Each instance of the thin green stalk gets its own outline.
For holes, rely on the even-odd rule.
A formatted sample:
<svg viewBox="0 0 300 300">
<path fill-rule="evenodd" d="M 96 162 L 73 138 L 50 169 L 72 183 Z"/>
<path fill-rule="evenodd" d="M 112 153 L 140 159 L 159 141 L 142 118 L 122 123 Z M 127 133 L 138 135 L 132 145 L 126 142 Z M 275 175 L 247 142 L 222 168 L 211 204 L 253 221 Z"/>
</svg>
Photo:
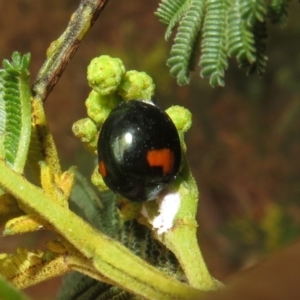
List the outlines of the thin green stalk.
<svg viewBox="0 0 300 300">
<path fill-rule="evenodd" d="M 199 247 L 197 240 L 196 227 L 190 229 L 189 226 L 184 226 L 180 225 L 174 228 L 166 234 L 165 241 L 168 248 L 173 252 L 174 252 L 179 261 L 182 266 L 187 277 L 190 285 L 205 291 L 211 290 L 215 290 L 221 286 L 211 275 L 208 270 Z M 180 247 L 176 246 L 180 243 Z"/>
<path fill-rule="evenodd" d="M 42 217 L 55 229 L 55 231 L 67 239 L 76 249 L 93 262 L 95 269 L 110 281 L 115 283 L 120 287 L 147 299 L 198 299 L 202 295 L 201 291 L 188 286 L 168 277 L 135 255 L 119 243 L 97 231 L 68 209 L 61 206 L 55 202 L 39 188 L 30 183 L 22 176 L 15 173 L 2 161 L 0 161 L 0 181 L 1 187 L 18 199 L 22 206 Z"/>
<path fill-rule="evenodd" d="M 185 166 L 181 173 L 181 183 L 179 189 L 179 193 L 182 200 L 180 208 L 177 214 L 173 228 L 162 235 L 157 236 L 167 247 L 169 249 L 175 254 L 181 265 L 184 271 L 190 285 L 203 291 L 214 290 L 219 288 L 221 284 L 211 276 L 203 258 L 200 247 L 198 244 L 197 235 L 197 227 L 196 214 L 197 212 L 199 195 L 196 183 L 191 173 L 186 160 L 184 163 Z"/>
</svg>

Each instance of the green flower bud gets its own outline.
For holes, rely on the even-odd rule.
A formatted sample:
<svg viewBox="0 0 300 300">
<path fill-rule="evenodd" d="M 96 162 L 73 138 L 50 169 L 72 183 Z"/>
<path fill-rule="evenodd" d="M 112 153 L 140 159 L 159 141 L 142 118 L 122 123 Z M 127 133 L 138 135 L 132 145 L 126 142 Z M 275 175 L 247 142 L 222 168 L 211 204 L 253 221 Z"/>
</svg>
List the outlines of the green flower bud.
<svg viewBox="0 0 300 300">
<path fill-rule="evenodd" d="M 191 112 L 187 109 L 183 107 L 179 106 L 172 106 L 166 110 L 166 112 L 172 120 L 174 123 L 177 129 L 183 133 L 187 132 L 187 130 L 191 127 L 192 121 L 192 116 Z"/>
<path fill-rule="evenodd" d="M 87 113 L 90 118 L 98 125 L 102 125 L 103 123 L 110 113 L 112 109 L 113 109 L 120 103 L 121 99 L 119 96 L 114 94 L 110 95 L 102 95 L 92 90 L 89 95 L 85 103 L 85 104 L 87 108 Z"/>
<path fill-rule="evenodd" d="M 119 87 L 118 88 L 118 94 L 121 95 L 124 100 L 127 101 L 135 99 L 150 100 L 154 94 L 155 86 L 151 77 L 144 72 L 140 72 L 133 70 L 132 71 L 128 71 L 123 78 L 121 83 Z"/>
<path fill-rule="evenodd" d="M 80 139 L 82 143 L 84 143 L 87 148 L 92 151 L 95 152 L 97 145 L 98 130 L 96 125 L 92 120 L 88 118 L 84 118 L 79 120 L 73 124 L 72 129 L 73 132 L 76 137 Z"/>
<path fill-rule="evenodd" d="M 90 63 L 87 70 L 87 77 L 88 83 L 92 89 L 102 95 L 109 95 L 114 93 L 117 89 L 125 73 L 125 68 L 122 62 L 119 58 L 113 58 L 107 55 L 103 55 L 93 59 Z"/>
<path fill-rule="evenodd" d="M 85 119 L 81 119 L 74 123 L 72 127 L 72 130 L 75 136 L 79 138 L 82 142 L 89 142 L 94 139 L 95 136 L 97 132 L 97 128 L 95 123 L 92 120 L 88 118 L 83 118 Z"/>
</svg>

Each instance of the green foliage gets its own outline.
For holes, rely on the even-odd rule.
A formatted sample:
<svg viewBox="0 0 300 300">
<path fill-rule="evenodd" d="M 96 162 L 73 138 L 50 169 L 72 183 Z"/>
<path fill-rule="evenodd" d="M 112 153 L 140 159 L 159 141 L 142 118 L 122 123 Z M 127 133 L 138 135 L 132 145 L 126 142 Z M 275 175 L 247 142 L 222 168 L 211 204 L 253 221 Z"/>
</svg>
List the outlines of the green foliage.
<svg viewBox="0 0 300 300">
<path fill-rule="evenodd" d="M 19 288 L 25 288 L 45 280 L 74 271 L 80 272 L 102 282 L 95 290 L 103 292 L 101 298 L 128 299 L 137 296 L 147 299 L 186 299 L 197 298 L 206 291 L 220 288 L 220 283 L 211 276 L 205 264 L 198 244 L 196 232 L 197 226 L 196 216 L 198 200 L 198 191 L 184 156 L 186 149 L 183 138 L 183 132 L 189 128 L 191 114 L 185 113 L 184 117 L 174 123 L 179 124 L 182 150 L 182 160 L 181 173 L 156 202 L 134 203 L 120 197 L 115 201 L 109 196 L 98 201 L 97 195 L 90 190 L 87 183 L 78 176 L 74 192 L 74 206 L 93 226 L 74 213 L 70 208 L 68 203 L 74 183 L 75 166 L 63 172 L 61 167 L 53 137 L 48 125 L 43 107 L 44 101 L 73 55 L 83 37 L 95 20 L 101 9 L 99 1 L 82 1 L 78 10 L 73 14 L 66 30 L 48 49 L 47 58 L 38 75 L 33 87 L 35 97 L 31 96 L 28 77 L 29 55 L 22 57 L 16 52 L 13 56 L 12 62 L 4 61 L 0 77 L 1 111 L 2 120 L 1 129 L 0 186 L 7 194 L 0 197 L 0 216 L 5 216 L 4 233 L 15 234 L 30 232 L 46 228 L 56 234 L 56 240 L 47 240 L 46 251 L 23 249 L 16 249 L 16 254 L 1 253 L 0 274 Z M 151 78 L 143 72 L 125 72 L 119 59 L 107 61 L 107 57 L 95 60 L 88 70 L 89 83 L 102 97 L 114 92 L 118 102 L 119 94 L 126 102 L 132 97 L 140 99 L 150 99 L 154 91 L 154 84 Z M 34 146 L 40 154 L 34 164 L 39 168 L 35 174 L 38 182 L 33 184 L 23 171 L 30 142 L 31 128 L 33 134 Z M 103 120 L 95 120 L 95 114 L 91 113 L 91 122 L 85 124 L 89 132 L 84 136 L 81 131 L 79 136 L 89 143 L 96 139 Z M 20 210 L 21 214 L 10 218 L 11 208 L 15 204 Z M 178 108 L 171 115 L 176 119 L 182 109 Z M 98 106 L 92 100 L 87 103 L 97 110 Z M 106 100 L 102 98 L 104 106 L 110 106 Z M 84 285 L 83 290 L 77 290 L 80 294 L 88 288 Z M 76 290 L 81 285 L 77 285 L 69 288 Z M 190 14 L 189 23 L 195 14 Z M 93 205 L 86 204 L 96 200 Z M 96 145 L 91 143 L 91 150 Z M 193 5 L 201 2 L 195 1 Z"/>
<path fill-rule="evenodd" d="M 289 0 L 274 0 L 269 4 L 264 0 L 235 0 L 231 1 L 219 0 L 210 1 L 206 0 L 189 0 L 181 1 L 163 0 L 158 7 L 156 14 L 161 22 L 167 26 L 165 38 L 169 39 L 172 31 L 177 25 L 177 31 L 167 64 L 170 68 L 171 74 L 177 78 L 178 84 L 183 85 L 189 83 L 189 72 L 195 68 L 195 59 L 199 52 L 199 48 L 201 43 L 201 52 L 199 62 L 201 68 L 200 72 L 201 76 L 209 78 L 210 83 L 213 87 L 218 86 L 224 86 L 224 75 L 228 65 L 227 59 L 230 57 L 235 57 L 240 67 L 246 68 L 248 73 L 257 72 L 260 76 L 264 73 L 267 59 L 265 41 L 267 37 L 267 17 L 274 23 L 286 24 L 287 19 Z"/>
<path fill-rule="evenodd" d="M 22 56 L 17 52 L 14 52 L 12 56 L 12 61 L 6 60 L 3 61 L 3 69 L 0 70 L 0 141 L 3 142 L 0 149 L 0 157 L 5 159 L 8 164 L 17 172 L 22 172 L 25 164 L 30 140 L 31 126 L 30 122 L 31 116 L 29 81 L 29 73 L 28 68 L 30 60 L 30 56 L 29 54 Z"/>
<path fill-rule="evenodd" d="M 179 279 L 183 279 L 183 273 L 178 262 L 173 253 L 160 243 L 153 238 L 151 230 L 134 220 L 123 222 L 117 211 L 117 206 L 115 200 L 115 195 L 111 192 L 107 192 L 101 193 L 101 203 L 99 207 L 99 200 L 97 196 L 91 189 L 84 178 L 79 174 L 77 174 L 77 181 L 72 192 L 72 206 L 82 217 L 104 233 L 113 238 L 119 241 L 137 255 L 164 272 Z M 95 280 L 85 275 L 76 272 L 66 276 L 58 298 L 60 300 L 82 299 L 87 300 L 91 300 L 95 299 L 95 293 L 99 299 L 133 299 L 134 295 L 114 286 Z"/>
<path fill-rule="evenodd" d="M 28 80 L 28 56 L 22 57 L 18 54 L 14 54 L 12 63 L 4 62 L 4 70 L 2 74 L 2 95 L 5 102 L 1 106 L 4 113 L 4 122 L 1 128 L 3 149 L 8 148 L 5 141 L 11 131 L 14 141 L 25 139 L 26 143 L 21 147 L 16 143 L 17 150 L 12 158 L 20 156 L 23 160 L 23 165 L 17 163 L 18 171 L 9 159 L 0 159 L 0 170 L 1 188 L 7 192 L 7 197 L 0 197 L 0 217 L 4 216 L 4 234 L 14 234 L 35 231 L 46 227 L 54 231 L 58 236 L 58 240 L 50 240 L 47 244 L 49 251 L 35 251 L 18 249 L 16 254 L 1 254 L 0 274 L 19 287 L 23 288 L 70 271 L 79 271 L 101 282 L 96 289 L 104 294 L 102 298 L 131 299 L 134 293 L 148 299 L 185 299 L 202 294 L 202 290 L 214 288 L 218 286 L 209 273 L 203 261 L 196 238 L 195 216 L 198 198 L 197 190 L 186 166 L 187 178 L 179 178 L 174 189 L 183 196 L 176 196 L 184 202 L 178 209 L 178 219 L 173 220 L 174 230 L 169 230 L 173 236 L 164 235 L 164 240 L 172 242 L 172 249 L 152 233 L 157 229 L 151 227 L 150 218 L 160 213 L 158 203 L 150 203 L 147 212 L 150 220 L 144 218 L 141 213 L 142 206 L 128 202 L 123 204 L 133 216 L 118 216 L 117 207 L 120 203 L 111 198 L 111 193 L 99 201 L 98 197 L 88 186 L 87 181 L 78 174 L 73 196 L 75 209 L 93 225 L 88 224 L 70 210 L 68 202 L 74 182 L 75 168 L 62 172 L 54 143 L 46 122 L 41 99 L 31 98 Z M 38 186 L 31 183 L 21 172 L 27 157 L 30 135 L 23 128 L 31 130 L 31 125 L 44 156 L 39 163 L 40 173 Z M 135 95 L 142 95 L 145 90 L 150 98 L 154 90 L 154 85 L 151 78 L 143 72 L 127 72 L 112 91 L 118 92 L 121 86 L 127 99 L 129 91 L 134 91 Z M 104 86 L 110 90 L 115 83 L 115 64 L 111 69 L 107 67 L 106 72 L 112 71 L 112 81 L 105 82 Z M 80 293 L 86 288 L 84 276 L 82 274 L 82 285 L 71 286 L 67 288 Z M 18 203 L 22 215 L 10 218 L 12 205 Z M 189 234 L 189 254 L 181 250 L 186 244 L 177 241 Z M 195 191 L 190 198 L 185 197 L 186 186 L 181 186 L 181 182 L 186 183 L 191 180 L 190 190 Z M 186 268 L 185 273 L 191 286 L 182 283 L 184 277 L 181 265 Z M 92 77 L 97 86 L 104 82 L 97 77 Z M 175 259 L 176 252 L 185 254 L 183 260 L 179 255 Z M 107 101 L 101 101 L 102 106 L 108 105 Z M 27 276 L 34 269 L 34 275 Z M 181 230 L 185 231 L 185 235 L 181 235 Z M 48 269 L 43 266 L 51 264 Z M 126 74 L 134 75 L 127 78 Z M 7 268 L 10 263 L 13 267 Z M 33 117 L 31 120 L 31 108 Z"/>
</svg>

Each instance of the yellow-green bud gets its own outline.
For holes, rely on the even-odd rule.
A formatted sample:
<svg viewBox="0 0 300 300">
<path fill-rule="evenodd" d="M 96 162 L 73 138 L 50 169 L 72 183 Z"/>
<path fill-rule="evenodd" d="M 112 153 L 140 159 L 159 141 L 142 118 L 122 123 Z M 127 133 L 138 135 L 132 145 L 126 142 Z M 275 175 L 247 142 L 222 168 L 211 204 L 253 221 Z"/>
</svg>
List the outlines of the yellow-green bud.
<svg viewBox="0 0 300 300">
<path fill-rule="evenodd" d="M 97 129 L 96 125 L 92 120 L 88 118 L 83 118 L 85 119 L 81 119 L 75 122 L 72 127 L 72 130 L 75 136 L 79 138 L 82 142 L 86 143 L 92 141 L 95 137 L 97 133 Z"/>
<path fill-rule="evenodd" d="M 98 125 L 102 125 L 103 123 L 110 113 L 112 109 L 113 109 L 120 103 L 121 99 L 119 96 L 114 94 L 110 95 L 101 95 L 93 90 L 92 90 L 89 95 L 85 103 L 85 104 L 87 108 L 87 113 L 90 118 Z"/>
<path fill-rule="evenodd" d="M 109 95 L 114 93 L 117 89 L 125 73 L 125 68 L 122 61 L 118 58 L 113 58 L 107 55 L 103 55 L 93 59 L 90 63 L 87 70 L 87 77 L 88 83 L 91 88 L 97 92 L 102 95 Z"/>
<path fill-rule="evenodd" d="M 166 110 L 166 112 L 172 120 L 174 123 L 177 129 L 183 133 L 187 132 L 187 130 L 191 127 L 192 121 L 192 116 L 191 112 L 187 109 L 183 107 L 179 106 L 172 106 Z"/>
<path fill-rule="evenodd" d="M 150 100 L 154 94 L 155 86 L 152 79 L 149 75 L 144 72 L 140 72 L 133 70 L 132 71 L 128 71 L 123 78 L 121 83 L 119 87 L 118 88 L 118 94 L 121 95 L 124 100 L 127 101 L 135 99 Z"/>
<path fill-rule="evenodd" d="M 93 152 L 95 152 L 97 147 L 98 131 L 96 124 L 89 118 L 85 118 L 77 121 L 73 124 L 72 129 L 73 132 L 76 137 L 80 139 L 82 143 L 86 146 L 87 149 Z"/>
</svg>

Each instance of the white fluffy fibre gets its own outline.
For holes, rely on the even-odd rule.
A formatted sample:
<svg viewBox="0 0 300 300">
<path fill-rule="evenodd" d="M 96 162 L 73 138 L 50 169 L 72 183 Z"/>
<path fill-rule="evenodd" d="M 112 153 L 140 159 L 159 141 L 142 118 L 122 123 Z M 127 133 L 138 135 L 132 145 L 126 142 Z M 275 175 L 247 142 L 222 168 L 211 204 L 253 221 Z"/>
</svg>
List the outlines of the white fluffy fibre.
<svg viewBox="0 0 300 300">
<path fill-rule="evenodd" d="M 145 216 L 152 225 L 154 230 L 155 229 L 156 229 L 158 234 L 162 234 L 166 232 L 173 227 L 173 225 L 174 219 L 180 207 L 180 197 L 179 193 L 170 193 L 156 199 L 157 202 L 159 207 L 158 209 L 159 215 L 154 217 L 151 221 L 149 218 L 149 215 L 145 206 L 143 206 L 141 213 Z"/>
</svg>

